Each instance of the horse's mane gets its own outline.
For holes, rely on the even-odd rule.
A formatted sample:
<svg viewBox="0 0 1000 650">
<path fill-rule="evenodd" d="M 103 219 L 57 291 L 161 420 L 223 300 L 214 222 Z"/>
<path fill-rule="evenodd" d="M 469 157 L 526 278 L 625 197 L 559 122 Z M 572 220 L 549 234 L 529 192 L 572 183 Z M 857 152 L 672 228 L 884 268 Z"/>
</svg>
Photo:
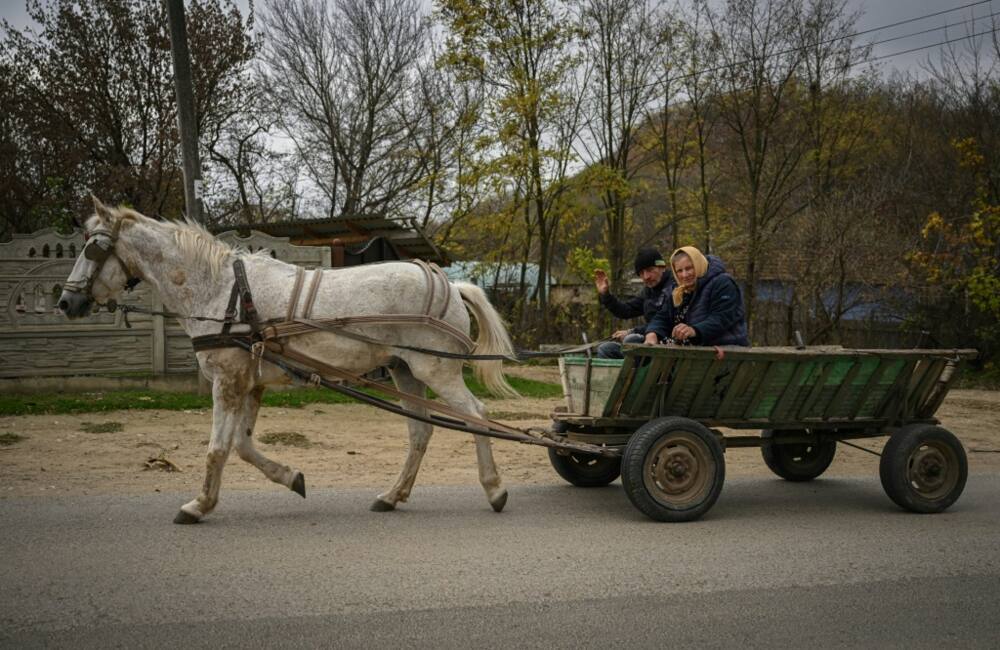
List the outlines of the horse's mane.
<svg viewBox="0 0 1000 650">
<path fill-rule="evenodd" d="M 194 264 L 202 263 L 208 266 L 213 277 L 217 277 L 226 263 L 234 256 L 245 256 L 249 253 L 219 240 L 202 225 L 186 217 L 182 220 L 154 220 L 132 209 L 122 207 L 116 209 L 118 218 L 152 225 L 155 228 L 163 229 L 172 233 L 175 245 L 180 253 Z"/>
</svg>

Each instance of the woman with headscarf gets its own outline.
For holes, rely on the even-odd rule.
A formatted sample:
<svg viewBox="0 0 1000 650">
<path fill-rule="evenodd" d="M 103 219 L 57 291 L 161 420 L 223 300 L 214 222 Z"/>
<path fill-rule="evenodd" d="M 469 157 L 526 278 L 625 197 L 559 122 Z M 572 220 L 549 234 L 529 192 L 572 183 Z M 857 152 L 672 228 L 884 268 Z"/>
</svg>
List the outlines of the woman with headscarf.
<svg viewBox="0 0 1000 650">
<path fill-rule="evenodd" d="M 707 346 L 749 346 L 742 294 L 734 279 L 726 271 L 723 262 L 713 255 L 705 256 L 694 246 L 686 246 L 678 249 L 671 255 L 670 262 L 675 284 L 668 299 L 647 326 L 645 344 L 669 342 Z"/>
</svg>

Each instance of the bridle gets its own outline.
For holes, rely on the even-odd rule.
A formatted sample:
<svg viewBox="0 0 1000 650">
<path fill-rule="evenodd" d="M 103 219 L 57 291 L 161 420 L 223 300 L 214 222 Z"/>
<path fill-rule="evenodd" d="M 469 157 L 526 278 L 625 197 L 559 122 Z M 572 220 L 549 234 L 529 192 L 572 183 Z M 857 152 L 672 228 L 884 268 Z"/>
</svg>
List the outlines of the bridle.
<svg viewBox="0 0 1000 650">
<path fill-rule="evenodd" d="M 100 226 L 88 235 L 82 254 L 84 258 L 96 263 L 92 272 L 86 277 L 77 281 L 67 280 L 63 288 L 68 291 L 83 294 L 93 301 L 92 287 L 108 259 L 113 257 L 118 263 L 126 278 L 124 289 L 130 292 L 142 279 L 132 275 L 126 265 L 115 252 L 115 248 L 121 227 L 122 220 L 118 218 L 110 230 Z"/>
</svg>

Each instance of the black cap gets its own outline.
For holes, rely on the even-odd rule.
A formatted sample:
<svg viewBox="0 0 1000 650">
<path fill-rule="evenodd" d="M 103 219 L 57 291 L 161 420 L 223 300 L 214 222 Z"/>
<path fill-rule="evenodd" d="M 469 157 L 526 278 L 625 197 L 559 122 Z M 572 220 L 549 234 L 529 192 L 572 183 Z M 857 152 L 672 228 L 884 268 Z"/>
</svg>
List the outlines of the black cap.
<svg viewBox="0 0 1000 650">
<path fill-rule="evenodd" d="M 665 267 L 666 263 L 661 254 L 656 249 L 650 248 L 642 248 L 637 253 L 635 259 L 635 271 L 636 275 L 640 274 L 642 270 L 654 266 L 661 266 Z"/>
</svg>

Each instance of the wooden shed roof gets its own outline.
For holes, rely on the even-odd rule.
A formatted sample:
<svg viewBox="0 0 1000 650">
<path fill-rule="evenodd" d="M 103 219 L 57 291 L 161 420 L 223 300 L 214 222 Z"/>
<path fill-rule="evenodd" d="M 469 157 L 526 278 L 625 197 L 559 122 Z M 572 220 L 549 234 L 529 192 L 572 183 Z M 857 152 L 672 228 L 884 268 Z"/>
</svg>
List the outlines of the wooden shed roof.
<svg viewBox="0 0 1000 650">
<path fill-rule="evenodd" d="M 229 230 L 247 231 L 255 230 L 279 237 L 288 237 L 292 243 L 300 245 L 333 246 L 338 244 L 352 248 L 362 248 L 376 238 L 384 238 L 399 253 L 401 258 L 418 258 L 444 266 L 450 262 L 445 251 L 436 246 L 412 219 L 390 219 L 379 216 L 359 216 L 350 218 L 340 217 L 325 219 L 301 219 L 281 222 L 233 224 L 215 227 L 216 231 Z"/>
</svg>

